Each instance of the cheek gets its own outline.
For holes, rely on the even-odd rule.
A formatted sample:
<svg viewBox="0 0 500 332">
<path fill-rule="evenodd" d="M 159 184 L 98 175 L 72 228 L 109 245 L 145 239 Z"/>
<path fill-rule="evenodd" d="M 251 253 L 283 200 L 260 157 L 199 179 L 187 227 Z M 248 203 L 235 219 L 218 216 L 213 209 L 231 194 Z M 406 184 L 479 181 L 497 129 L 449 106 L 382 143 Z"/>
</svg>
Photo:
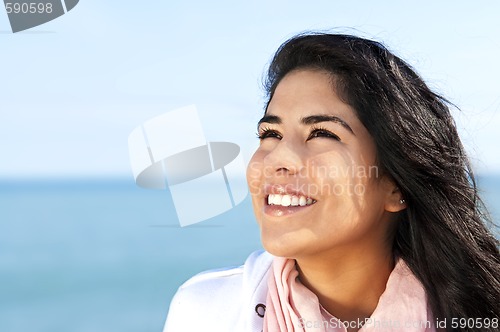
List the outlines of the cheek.
<svg viewBox="0 0 500 332">
<path fill-rule="evenodd" d="M 262 154 L 257 151 L 252 157 L 248 165 L 246 172 L 247 183 L 251 194 L 254 195 L 258 194 L 262 186 L 262 182 L 264 169 L 264 165 L 262 160 Z"/>
<path fill-rule="evenodd" d="M 353 169 L 355 169 L 354 162 L 350 156 L 337 152 L 331 152 L 309 159 L 309 177 L 316 187 L 310 190 L 311 195 L 328 196 L 343 196 L 351 194 L 358 180 L 353 173 Z"/>
<path fill-rule="evenodd" d="M 313 174 L 320 180 L 326 183 L 331 182 L 340 184 L 355 185 L 357 184 L 364 185 L 368 182 L 372 173 L 378 174 L 378 170 L 376 166 L 368 165 L 365 161 L 364 156 L 357 151 L 353 152 L 345 150 L 338 150 L 336 151 L 331 151 L 318 155 L 311 159 L 309 164 L 313 166 Z"/>
</svg>

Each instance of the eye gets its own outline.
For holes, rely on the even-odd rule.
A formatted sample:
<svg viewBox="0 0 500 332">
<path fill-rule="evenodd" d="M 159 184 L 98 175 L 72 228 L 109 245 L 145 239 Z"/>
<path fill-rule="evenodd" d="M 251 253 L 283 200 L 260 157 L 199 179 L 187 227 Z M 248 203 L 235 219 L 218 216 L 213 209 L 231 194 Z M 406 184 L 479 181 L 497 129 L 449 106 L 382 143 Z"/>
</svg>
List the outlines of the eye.
<svg viewBox="0 0 500 332">
<path fill-rule="evenodd" d="M 323 128 L 317 128 L 312 130 L 308 138 L 306 139 L 309 140 L 315 138 L 330 138 L 339 141 L 341 141 L 339 137 L 335 134 L 328 130 Z"/>
<path fill-rule="evenodd" d="M 268 138 L 272 138 L 281 139 L 282 137 L 282 135 L 277 131 L 272 129 L 266 128 L 262 128 L 257 135 L 257 137 L 261 140 L 267 139 Z"/>
</svg>

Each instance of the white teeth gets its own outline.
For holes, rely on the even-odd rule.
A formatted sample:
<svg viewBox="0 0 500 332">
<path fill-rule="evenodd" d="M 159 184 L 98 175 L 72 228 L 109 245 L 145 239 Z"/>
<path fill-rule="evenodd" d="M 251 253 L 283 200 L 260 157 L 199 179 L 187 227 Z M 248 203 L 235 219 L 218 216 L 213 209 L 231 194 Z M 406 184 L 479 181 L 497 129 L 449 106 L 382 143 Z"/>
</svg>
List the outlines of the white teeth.
<svg viewBox="0 0 500 332">
<path fill-rule="evenodd" d="M 310 198 L 303 196 L 288 195 L 274 194 L 270 194 L 267 199 L 268 206 L 269 205 L 279 205 L 287 207 L 288 206 L 302 206 L 311 205 L 314 201 Z"/>
<path fill-rule="evenodd" d="M 281 203 L 282 206 L 290 206 L 291 202 L 291 196 L 289 195 L 283 195 Z"/>
</svg>

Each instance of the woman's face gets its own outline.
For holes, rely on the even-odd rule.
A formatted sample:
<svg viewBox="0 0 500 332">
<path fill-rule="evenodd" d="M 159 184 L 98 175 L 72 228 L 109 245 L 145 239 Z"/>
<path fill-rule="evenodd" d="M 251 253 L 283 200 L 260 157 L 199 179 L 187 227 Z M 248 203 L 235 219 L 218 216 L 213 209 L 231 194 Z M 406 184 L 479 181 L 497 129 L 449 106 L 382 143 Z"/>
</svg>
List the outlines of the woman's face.
<svg viewBox="0 0 500 332">
<path fill-rule="evenodd" d="M 293 258 L 330 252 L 342 247 L 348 249 L 359 244 L 378 245 L 386 241 L 391 222 L 390 214 L 404 208 L 399 202 L 399 192 L 392 182 L 380 175 L 376 162 L 376 148 L 372 138 L 351 107 L 340 100 L 333 89 L 331 76 L 324 72 L 311 70 L 296 70 L 286 75 L 278 85 L 264 117 L 259 123 L 260 146 L 251 159 L 247 172 L 247 179 L 252 197 L 254 212 L 261 229 L 261 236 L 264 247 L 274 255 Z"/>
</svg>

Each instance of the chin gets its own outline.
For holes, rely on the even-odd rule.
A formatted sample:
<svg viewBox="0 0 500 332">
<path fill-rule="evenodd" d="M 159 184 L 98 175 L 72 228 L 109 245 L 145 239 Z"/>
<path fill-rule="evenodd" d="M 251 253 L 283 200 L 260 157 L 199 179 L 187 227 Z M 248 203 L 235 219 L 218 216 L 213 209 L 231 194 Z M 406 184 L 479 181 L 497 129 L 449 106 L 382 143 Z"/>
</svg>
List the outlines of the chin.
<svg viewBox="0 0 500 332">
<path fill-rule="evenodd" d="M 304 251 L 303 245 L 297 239 L 297 237 L 290 234 L 282 234 L 279 236 L 268 234 L 264 231 L 261 230 L 261 242 L 265 250 L 274 256 L 280 257 L 291 258 L 295 258 L 300 255 L 300 253 Z"/>
</svg>

